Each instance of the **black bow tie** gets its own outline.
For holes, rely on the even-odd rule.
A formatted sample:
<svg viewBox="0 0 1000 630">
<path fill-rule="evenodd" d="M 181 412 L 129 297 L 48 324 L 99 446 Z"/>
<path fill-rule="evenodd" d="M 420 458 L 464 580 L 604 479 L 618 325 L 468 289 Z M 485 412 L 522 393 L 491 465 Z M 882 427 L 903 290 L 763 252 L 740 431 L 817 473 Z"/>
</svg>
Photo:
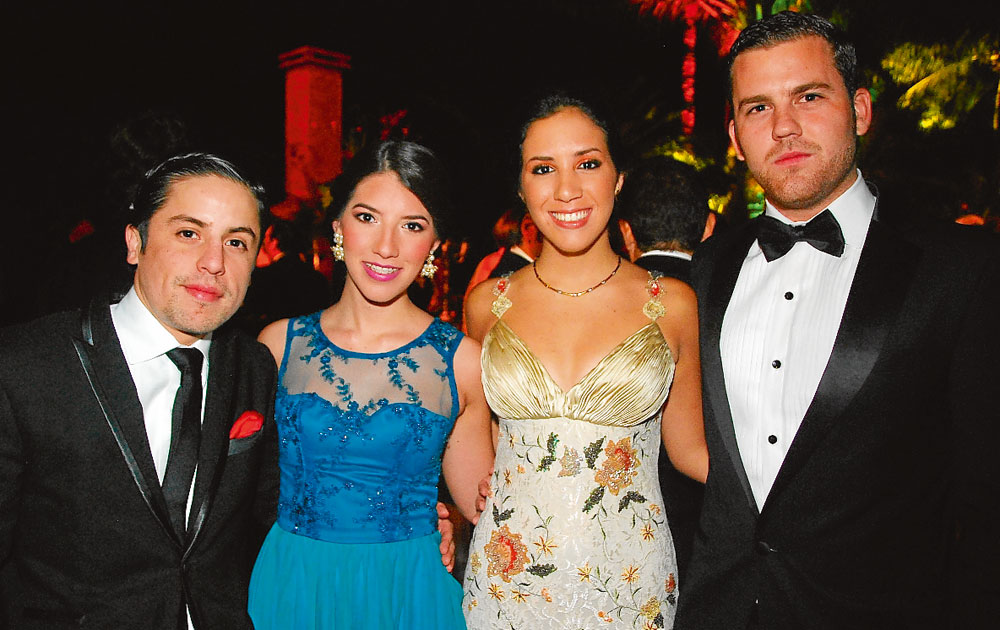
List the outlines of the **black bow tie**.
<svg viewBox="0 0 1000 630">
<path fill-rule="evenodd" d="M 829 210 L 825 210 L 805 224 L 793 226 L 768 216 L 763 217 L 757 221 L 757 235 L 758 243 L 767 261 L 770 262 L 785 255 L 796 242 L 805 241 L 818 250 L 838 258 L 844 253 L 845 243 L 843 233 L 837 220 Z"/>
</svg>

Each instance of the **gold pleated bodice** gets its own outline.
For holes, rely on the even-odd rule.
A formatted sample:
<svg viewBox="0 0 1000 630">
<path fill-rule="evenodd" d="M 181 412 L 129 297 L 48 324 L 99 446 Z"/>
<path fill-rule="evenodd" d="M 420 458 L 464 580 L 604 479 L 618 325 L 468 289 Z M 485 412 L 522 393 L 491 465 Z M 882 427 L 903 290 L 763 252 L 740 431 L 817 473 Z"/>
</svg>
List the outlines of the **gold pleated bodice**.
<svg viewBox="0 0 1000 630">
<path fill-rule="evenodd" d="M 674 366 L 672 354 L 657 324 L 653 321 L 631 334 L 612 350 L 576 384 L 564 392 L 517 334 L 501 319 L 490 330 L 483 342 L 482 366 L 483 384 L 490 407 L 499 417 L 510 420 L 562 417 L 607 426 L 631 426 L 647 420 L 660 410 L 669 392 Z"/>
</svg>

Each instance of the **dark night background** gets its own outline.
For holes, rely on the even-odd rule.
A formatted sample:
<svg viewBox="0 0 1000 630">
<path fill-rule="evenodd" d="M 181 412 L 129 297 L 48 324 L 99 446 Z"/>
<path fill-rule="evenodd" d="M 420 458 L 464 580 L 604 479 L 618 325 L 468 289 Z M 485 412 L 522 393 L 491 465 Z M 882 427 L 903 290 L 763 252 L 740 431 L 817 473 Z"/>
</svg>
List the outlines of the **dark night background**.
<svg viewBox="0 0 1000 630">
<path fill-rule="evenodd" d="M 345 129 L 362 124 L 369 136 L 378 134 L 378 116 L 405 108 L 411 138 L 434 146 L 452 166 L 466 234 L 476 244 L 488 243 L 489 227 L 507 203 L 514 184 L 510 163 L 518 104 L 553 85 L 609 97 L 641 150 L 680 133 L 679 119 L 641 120 L 654 105 L 661 114 L 680 111 L 681 24 L 644 15 L 626 0 L 552 0 L 484 2 L 371 0 L 366 2 L 236 4 L 161 2 L 26 3 L 1 9 L 6 116 L 6 184 L 0 202 L 6 228 L 0 279 L 0 322 L 18 321 L 64 305 L 108 267 L 100 261 L 121 256 L 119 216 L 126 182 L 147 166 L 131 160 L 120 129 L 131 120 L 133 138 L 150 133 L 149 112 L 183 124 L 166 129 L 172 137 L 184 137 L 183 147 L 217 152 L 246 167 L 267 185 L 272 204 L 284 198 L 284 82 L 277 55 L 305 44 L 351 55 L 344 88 Z M 998 133 L 989 129 L 991 95 L 969 120 L 950 132 L 927 135 L 916 130 L 915 117 L 895 111 L 892 101 L 877 103 L 876 125 L 861 166 L 888 179 L 890 189 L 925 184 L 969 190 L 973 203 L 988 203 L 998 212 Z M 859 45 L 863 67 L 877 68 L 880 57 L 902 41 L 949 43 L 967 32 L 974 35 L 1000 30 L 1000 1 L 960 0 L 933 3 L 898 0 L 813 1 L 817 13 L 841 12 Z M 706 30 L 699 34 L 695 147 L 707 156 L 721 156 L 725 143 L 721 64 Z M 96 234 L 70 246 L 68 233 L 84 218 L 96 226 Z M 959 201 L 946 190 L 939 198 L 923 193 L 944 216 Z"/>
</svg>

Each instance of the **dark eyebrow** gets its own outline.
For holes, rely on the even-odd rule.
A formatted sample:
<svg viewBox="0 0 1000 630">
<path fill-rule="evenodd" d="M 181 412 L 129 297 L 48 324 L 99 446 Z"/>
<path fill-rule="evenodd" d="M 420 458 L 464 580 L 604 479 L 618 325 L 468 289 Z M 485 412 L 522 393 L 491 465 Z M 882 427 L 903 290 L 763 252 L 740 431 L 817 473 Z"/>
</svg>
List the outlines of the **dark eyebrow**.
<svg viewBox="0 0 1000 630">
<path fill-rule="evenodd" d="M 573 156 L 579 156 L 584 155 L 588 153 L 595 152 L 602 152 L 601 148 L 595 147 L 584 149 L 575 152 Z M 551 161 L 555 159 L 550 156 L 532 156 L 534 157 L 527 158 L 524 162 L 537 161 Z"/>
<path fill-rule="evenodd" d="M 797 95 L 816 90 L 828 90 L 832 89 L 829 84 L 821 82 L 814 82 L 797 86 L 788 92 L 792 95 Z M 762 94 L 748 97 L 741 99 L 738 103 L 738 109 L 742 109 L 745 105 L 767 102 L 771 100 L 768 96 Z"/>
<path fill-rule="evenodd" d="M 794 94 L 800 94 L 816 90 L 828 90 L 832 87 L 828 84 L 820 82 L 815 82 L 802 85 L 795 88 L 792 92 Z"/>
<path fill-rule="evenodd" d="M 377 214 L 381 214 L 377 209 L 369 205 L 362 202 L 357 202 L 352 206 L 352 210 L 359 207 L 364 208 L 372 212 Z M 423 215 L 410 215 L 402 217 L 405 220 L 418 220 L 429 221 L 428 217 Z"/>
<path fill-rule="evenodd" d="M 230 229 L 227 233 L 231 234 L 236 233 L 241 233 L 248 234 L 256 242 L 257 235 L 252 228 L 243 226 L 239 227 L 235 227 Z"/>
<path fill-rule="evenodd" d="M 176 215 L 167 219 L 167 223 L 190 223 L 200 228 L 204 228 L 208 226 L 206 222 L 188 215 Z M 228 229 L 226 234 L 241 233 L 249 234 L 255 241 L 257 238 L 257 234 L 252 228 L 245 226 L 238 226 Z"/>
</svg>

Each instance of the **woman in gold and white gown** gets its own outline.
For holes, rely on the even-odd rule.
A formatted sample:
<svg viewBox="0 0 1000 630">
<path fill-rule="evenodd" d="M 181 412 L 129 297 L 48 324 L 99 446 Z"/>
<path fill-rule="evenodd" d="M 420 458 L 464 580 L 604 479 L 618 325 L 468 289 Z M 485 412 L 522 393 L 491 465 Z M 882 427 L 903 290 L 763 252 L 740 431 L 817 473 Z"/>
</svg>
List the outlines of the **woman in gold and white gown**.
<svg viewBox="0 0 1000 630">
<path fill-rule="evenodd" d="M 615 162 L 607 125 L 584 102 L 558 95 L 541 101 L 522 132 L 519 192 L 545 242 L 536 263 L 497 281 L 484 282 L 471 293 L 466 308 L 470 335 L 483 341 L 483 381 L 490 407 L 500 420 L 492 493 L 472 538 L 463 604 L 469 629 L 671 628 L 677 599 L 676 563 L 657 478 L 657 460 L 661 438 L 675 467 L 703 482 L 709 469 L 702 422 L 696 305 L 692 289 L 677 280 L 656 277 L 617 256 L 607 235 L 615 198 L 625 181 Z"/>
</svg>

